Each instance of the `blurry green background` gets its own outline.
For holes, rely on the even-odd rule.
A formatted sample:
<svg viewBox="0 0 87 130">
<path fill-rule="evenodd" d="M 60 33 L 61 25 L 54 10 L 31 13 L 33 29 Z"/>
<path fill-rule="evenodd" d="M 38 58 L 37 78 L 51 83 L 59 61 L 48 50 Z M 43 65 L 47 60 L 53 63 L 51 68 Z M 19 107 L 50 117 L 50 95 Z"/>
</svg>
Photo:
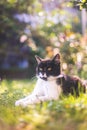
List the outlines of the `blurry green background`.
<svg viewBox="0 0 87 130">
<path fill-rule="evenodd" d="M 15 101 L 26 96 L 31 93 L 36 83 L 35 73 L 36 63 L 35 59 L 35 55 L 38 55 L 43 58 L 49 57 L 50 58 L 57 53 L 60 53 L 61 57 L 61 64 L 63 72 L 69 75 L 77 75 L 83 79 L 83 80 L 87 80 L 87 10 L 87 0 L 0 0 L 0 130 L 87 130 L 87 94 L 82 94 L 77 98 L 70 95 L 67 97 L 64 96 L 59 99 L 61 100 L 55 101 L 47 102 L 33 106 L 29 106 L 25 108 L 19 107 L 15 107 Z"/>
<path fill-rule="evenodd" d="M 34 55 L 38 55 L 42 57 L 49 57 L 51 58 L 54 54 L 59 53 L 61 54 L 62 62 L 62 68 L 64 72 L 71 74 L 77 74 L 81 77 L 83 78 L 87 78 L 87 45 L 87 14 L 86 10 L 87 4 L 85 0 L 81 1 L 74 1 L 58 0 L 60 1 L 54 0 L 26 0 L 28 1 L 22 0 L 1 0 L 0 3 L 0 77 L 3 78 L 30 78 L 34 76 L 35 74 L 35 70 L 36 64 Z"/>
</svg>

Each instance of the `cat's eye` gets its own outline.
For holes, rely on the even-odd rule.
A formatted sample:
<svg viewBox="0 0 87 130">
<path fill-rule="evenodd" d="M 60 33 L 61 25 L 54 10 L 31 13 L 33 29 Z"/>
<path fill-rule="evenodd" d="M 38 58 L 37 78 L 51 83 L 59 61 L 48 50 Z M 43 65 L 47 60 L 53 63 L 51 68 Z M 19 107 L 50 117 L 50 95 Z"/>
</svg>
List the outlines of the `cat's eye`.
<svg viewBox="0 0 87 130">
<path fill-rule="evenodd" d="M 44 69 L 40 68 L 38 69 L 41 71 Z"/>
<path fill-rule="evenodd" d="M 53 69 L 50 67 L 49 66 L 48 71 L 51 71 Z"/>
</svg>

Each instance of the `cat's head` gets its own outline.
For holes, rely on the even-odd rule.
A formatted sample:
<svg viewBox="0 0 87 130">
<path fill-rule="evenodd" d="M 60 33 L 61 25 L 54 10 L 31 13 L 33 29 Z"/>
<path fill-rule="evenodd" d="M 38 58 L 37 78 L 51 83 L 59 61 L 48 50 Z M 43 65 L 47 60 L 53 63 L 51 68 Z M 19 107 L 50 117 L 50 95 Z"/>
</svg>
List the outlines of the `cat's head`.
<svg viewBox="0 0 87 130">
<path fill-rule="evenodd" d="M 58 54 L 56 54 L 53 58 L 48 60 L 42 59 L 38 56 L 35 56 L 38 64 L 36 69 L 36 73 L 37 77 L 47 81 L 47 80 L 51 80 L 55 79 L 59 74 L 60 76 L 61 71 L 60 73 L 61 70 L 60 65 L 60 55 Z"/>
</svg>

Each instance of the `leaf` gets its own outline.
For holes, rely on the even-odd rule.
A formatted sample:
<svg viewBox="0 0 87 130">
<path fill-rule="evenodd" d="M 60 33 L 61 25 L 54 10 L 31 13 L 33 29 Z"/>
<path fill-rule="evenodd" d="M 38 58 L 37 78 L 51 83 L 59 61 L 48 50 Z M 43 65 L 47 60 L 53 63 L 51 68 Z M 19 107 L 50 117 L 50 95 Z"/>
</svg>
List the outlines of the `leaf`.
<svg viewBox="0 0 87 130">
<path fill-rule="evenodd" d="M 6 0 L 10 3 L 13 4 L 17 2 L 17 0 Z"/>
<path fill-rule="evenodd" d="M 82 3 L 85 3 L 86 1 L 87 0 L 82 0 Z"/>
</svg>

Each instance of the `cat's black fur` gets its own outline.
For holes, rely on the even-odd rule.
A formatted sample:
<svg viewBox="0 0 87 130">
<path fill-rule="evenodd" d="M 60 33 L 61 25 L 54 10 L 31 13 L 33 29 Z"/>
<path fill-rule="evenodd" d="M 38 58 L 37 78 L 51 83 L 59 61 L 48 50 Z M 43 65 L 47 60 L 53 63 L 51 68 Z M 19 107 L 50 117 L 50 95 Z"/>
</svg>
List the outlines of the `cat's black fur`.
<svg viewBox="0 0 87 130">
<path fill-rule="evenodd" d="M 66 95 L 70 93 L 74 95 L 79 96 L 80 92 L 81 92 L 85 93 L 86 91 L 86 87 L 82 82 L 80 78 L 76 77 L 72 76 L 74 77 L 66 75 L 65 75 L 63 75 L 63 77 L 57 79 L 57 84 L 60 84 L 62 88 L 63 92 L 63 94 L 64 94 Z"/>
<path fill-rule="evenodd" d="M 38 76 L 40 72 L 43 76 L 45 72 L 46 76 L 45 78 L 44 76 L 42 77 L 39 76 L 40 78 L 46 81 L 48 81 L 48 78 L 51 76 L 55 78 L 56 78 L 56 83 L 61 86 L 63 94 L 68 95 L 66 94 L 72 93 L 70 94 L 75 94 L 77 97 L 81 91 L 82 92 L 85 93 L 86 91 L 86 85 L 83 84 L 80 78 L 72 76 L 67 76 L 69 75 L 62 74 L 63 75 L 59 77 L 57 76 L 61 75 L 61 71 L 60 59 L 60 55 L 58 54 L 51 60 L 44 60 L 39 57 L 36 57 L 38 64 L 38 66 L 36 70 L 38 71 L 36 71 Z"/>
</svg>

